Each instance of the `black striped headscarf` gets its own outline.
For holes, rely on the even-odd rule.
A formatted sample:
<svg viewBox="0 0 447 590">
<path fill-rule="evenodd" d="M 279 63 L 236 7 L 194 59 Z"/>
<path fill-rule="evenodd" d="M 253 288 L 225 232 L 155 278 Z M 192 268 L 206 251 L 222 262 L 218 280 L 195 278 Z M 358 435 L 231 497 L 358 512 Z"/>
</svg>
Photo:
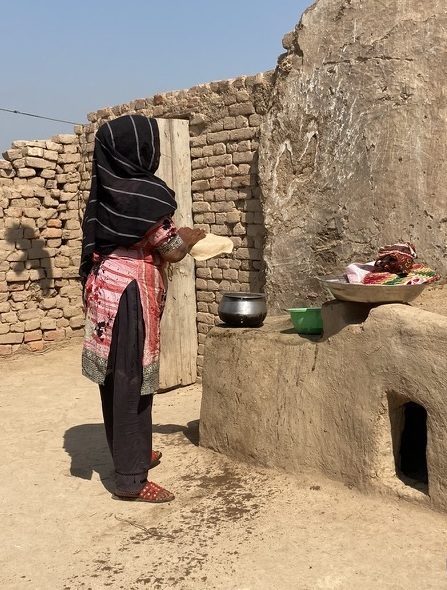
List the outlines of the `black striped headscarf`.
<svg viewBox="0 0 447 590">
<path fill-rule="evenodd" d="M 154 174 L 159 165 L 160 155 L 160 144 L 157 120 L 139 115 L 125 115 L 103 124 L 96 133 L 93 161 L 91 190 L 83 221 L 83 239 L 80 272 L 81 278 L 85 280 L 91 270 L 94 252 L 107 255 L 120 246 L 129 247 L 141 240 L 149 229 L 165 216 L 174 213 L 176 208 L 175 193 L 159 178 Z"/>
</svg>

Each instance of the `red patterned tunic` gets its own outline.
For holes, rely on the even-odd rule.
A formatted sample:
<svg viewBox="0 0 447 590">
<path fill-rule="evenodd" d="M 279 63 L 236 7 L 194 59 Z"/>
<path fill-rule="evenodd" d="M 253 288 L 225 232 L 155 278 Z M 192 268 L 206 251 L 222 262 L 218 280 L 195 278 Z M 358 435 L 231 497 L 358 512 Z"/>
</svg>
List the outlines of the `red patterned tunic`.
<svg viewBox="0 0 447 590">
<path fill-rule="evenodd" d="M 182 241 L 171 218 L 165 218 L 152 228 L 140 242 L 130 248 L 118 248 L 106 256 L 95 256 L 95 264 L 86 281 L 84 298 L 86 311 L 86 321 L 84 345 L 82 357 L 82 370 L 84 375 L 96 383 L 103 384 L 105 379 L 112 336 L 112 331 L 121 296 L 129 283 L 135 280 L 138 284 L 145 327 L 145 337 L 143 359 L 143 378 L 141 394 L 151 394 L 156 392 L 159 386 L 159 364 L 160 322 L 164 307 L 166 295 L 165 263 L 160 255 L 182 245 Z"/>
</svg>

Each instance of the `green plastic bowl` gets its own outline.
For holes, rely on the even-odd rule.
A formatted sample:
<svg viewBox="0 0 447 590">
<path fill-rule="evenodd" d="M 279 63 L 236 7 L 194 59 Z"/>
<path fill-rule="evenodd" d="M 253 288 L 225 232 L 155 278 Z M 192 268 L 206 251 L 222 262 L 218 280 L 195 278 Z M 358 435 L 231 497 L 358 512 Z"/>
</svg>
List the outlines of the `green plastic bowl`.
<svg viewBox="0 0 447 590">
<path fill-rule="evenodd" d="M 321 334 L 323 330 L 323 325 L 321 313 L 321 308 L 292 308 L 286 310 L 289 312 L 295 331 L 301 334 L 311 335 L 312 334 Z"/>
</svg>

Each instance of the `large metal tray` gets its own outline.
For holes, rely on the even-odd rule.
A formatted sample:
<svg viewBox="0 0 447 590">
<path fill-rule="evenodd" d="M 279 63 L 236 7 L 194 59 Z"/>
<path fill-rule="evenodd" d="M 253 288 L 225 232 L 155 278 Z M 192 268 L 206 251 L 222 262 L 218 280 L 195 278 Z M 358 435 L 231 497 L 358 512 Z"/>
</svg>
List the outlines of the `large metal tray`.
<svg viewBox="0 0 447 590">
<path fill-rule="evenodd" d="M 368 285 L 349 283 L 344 275 L 333 276 L 317 277 L 321 283 L 336 299 L 344 301 L 364 303 L 408 303 L 418 297 L 429 284 L 411 285 Z"/>
</svg>

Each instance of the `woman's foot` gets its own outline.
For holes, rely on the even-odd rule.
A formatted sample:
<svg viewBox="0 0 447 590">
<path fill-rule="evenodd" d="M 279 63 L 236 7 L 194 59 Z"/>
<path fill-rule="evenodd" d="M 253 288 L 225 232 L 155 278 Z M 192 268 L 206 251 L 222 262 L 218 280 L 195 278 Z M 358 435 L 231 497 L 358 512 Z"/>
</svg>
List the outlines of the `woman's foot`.
<svg viewBox="0 0 447 590">
<path fill-rule="evenodd" d="M 160 451 L 152 451 L 150 467 L 148 468 L 152 468 L 158 465 L 162 456 L 162 452 Z"/>
<path fill-rule="evenodd" d="M 118 490 L 115 494 L 115 498 L 123 500 L 156 503 L 160 503 L 169 502 L 175 499 L 175 495 L 153 482 L 147 482 L 141 491 L 137 494 L 129 494 Z"/>
</svg>

